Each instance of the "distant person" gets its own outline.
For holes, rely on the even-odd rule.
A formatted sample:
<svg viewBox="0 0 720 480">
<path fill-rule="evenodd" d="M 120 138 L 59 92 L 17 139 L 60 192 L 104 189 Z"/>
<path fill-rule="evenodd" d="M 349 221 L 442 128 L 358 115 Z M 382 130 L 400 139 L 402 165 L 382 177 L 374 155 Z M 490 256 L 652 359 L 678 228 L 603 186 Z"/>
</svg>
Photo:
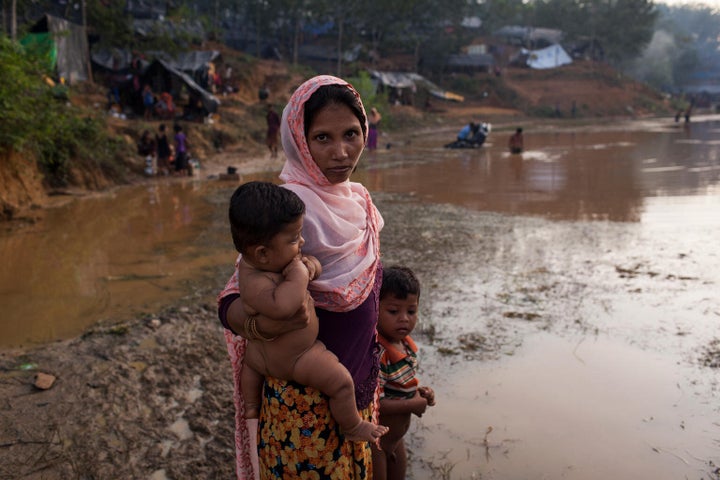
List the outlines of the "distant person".
<svg viewBox="0 0 720 480">
<path fill-rule="evenodd" d="M 167 137 L 165 124 L 160 124 L 156 135 L 157 153 L 157 159 L 158 173 L 162 173 L 164 175 L 168 175 L 170 172 L 170 164 L 171 150 L 169 141 Z"/>
<path fill-rule="evenodd" d="M 142 95 L 144 110 L 144 120 L 151 120 L 153 115 L 153 111 L 155 103 L 155 97 L 150 86 L 146 84 L 143 90 Z"/>
<path fill-rule="evenodd" d="M 694 104 L 691 102 L 686 109 L 684 113 L 685 124 L 690 122 L 690 118 L 692 111 Z"/>
<path fill-rule="evenodd" d="M 187 138 L 182 128 L 179 124 L 175 124 L 173 128 L 175 133 L 174 137 L 175 145 L 175 173 L 181 175 L 188 175 L 188 151 Z"/>
<path fill-rule="evenodd" d="M 410 336 L 417 323 L 417 316 L 421 285 L 411 270 L 405 267 L 392 266 L 384 270 L 380 296 L 380 309 L 378 323 L 380 350 L 380 393 L 379 424 L 389 427 L 388 433 L 380 438 L 380 449 L 375 445 L 371 445 L 373 453 L 373 479 L 378 480 L 404 480 L 407 468 L 407 454 L 404 442 L 404 436 L 408 431 L 413 414 L 421 417 L 429 406 L 435 406 L 435 398 L 433 388 L 421 386 L 416 375 L 418 366 L 417 357 L 418 348 Z"/>
<path fill-rule="evenodd" d="M 270 152 L 271 158 L 276 158 L 278 153 L 278 139 L 281 122 L 280 116 L 275 110 L 272 104 L 269 104 L 267 110 L 266 118 L 267 126 L 266 143 Z"/>
<path fill-rule="evenodd" d="M 475 122 L 471 122 L 466 125 L 458 132 L 457 137 L 458 141 L 468 140 L 472 137 L 473 133 L 476 129 Z"/>
<path fill-rule="evenodd" d="M 509 149 L 512 154 L 518 154 L 523 152 L 524 148 L 523 129 L 518 127 L 513 135 L 509 138 L 508 145 Z"/>
<path fill-rule="evenodd" d="M 175 115 L 175 109 L 174 102 L 172 96 L 169 92 L 162 92 L 159 96 L 158 100 L 155 106 L 155 112 L 158 117 L 162 119 L 169 120 L 173 119 Z"/>
<path fill-rule="evenodd" d="M 263 385 L 267 375 L 286 380 L 292 380 L 317 389 L 329 396 L 330 411 L 347 440 L 374 442 L 389 429 L 362 419 L 358 413 L 355 402 L 355 391 L 352 377 L 348 371 L 317 337 L 319 326 L 318 316 L 311 312 L 307 327 L 270 338 L 255 335 L 254 318 L 259 315 L 276 320 L 283 321 L 293 316 L 305 302 L 309 283 L 321 275 L 322 268 L 317 258 L 300 253 L 305 242 L 301 234 L 306 205 L 293 191 L 269 182 L 249 182 L 238 187 L 231 198 L 229 213 L 233 242 L 240 255 L 237 266 L 240 298 L 248 318 L 249 339 L 241 374 L 241 386 L 245 402 L 245 419 L 259 419 Z"/>
<path fill-rule="evenodd" d="M 367 146 L 369 150 L 374 150 L 377 148 L 378 132 L 378 127 L 382 117 L 378 110 L 374 107 L 372 107 L 369 114 L 368 119 L 369 128 L 368 133 L 368 141 Z"/>
<path fill-rule="evenodd" d="M 259 88 L 258 93 L 258 99 L 262 102 L 268 99 L 269 97 L 269 90 L 266 84 L 264 84 Z"/>
<path fill-rule="evenodd" d="M 228 64 L 226 64 L 225 69 L 223 76 L 223 85 L 222 90 L 224 96 L 235 91 L 235 89 L 233 86 L 233 71 L 232 67 Z"/>
<path fill-rule="evenodd" d="M 138 154 L 144 158 L 145 162 L 145 174 L 149 176 L 154 175 L 156 170 L 155 165 L 156 150 L 157 146 L 154 136 L 152 136 L 150 130 L 144 130 L 138 144 Z"/>
</svg>

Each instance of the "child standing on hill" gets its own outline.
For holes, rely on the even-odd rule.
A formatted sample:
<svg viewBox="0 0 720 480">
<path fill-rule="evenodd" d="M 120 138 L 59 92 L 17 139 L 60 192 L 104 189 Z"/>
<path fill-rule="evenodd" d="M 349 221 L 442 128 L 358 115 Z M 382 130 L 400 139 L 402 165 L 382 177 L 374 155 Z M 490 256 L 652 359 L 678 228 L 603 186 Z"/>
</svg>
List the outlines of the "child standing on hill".
<svg viewBox="0 0 720 480">
<path fill-rule="evenodd" d="M 291 318 L 305 302 L 309 282 L 321 275 L 322 268 L 316 257 L 300 254 L 304 241 L 301 234 L 305 209 L 304 203 L 293 191 L 268 182 L 250 182 L 238 187 L 231 199 L 229 213 L 233 243 L 241 255 L 237 267 L 240 298 L 248 315 L 245 328 L 250 336 L 241 375 L 241 386 L 245 401 L 245 418 L 259 418 L 261 391 L 266 375 L 298 382 L 318 389 L 330 397 L 330 411 L 348 440 L 374 442 L 387 431 L 386 427 L 362 420 L 356 407 L 353 381 L 349 372 L 317 337 L 319 326 L 318 317 L 311 311 L 308 327 L 275 337 L 265 337 L 258 332 L 255 317 L 259 315 L 277 320 Z"/>
<path fill-rule="evenodd" d="M 426 411 L 427 407 L 435 405 L 434 391 L 430 387 L 420 386 L 417 376 L 417 347 L 410 336 L 417 322 L 417 315 L 420 292 L 420 284 L 411 270 L 400 266 L 393 266 L 384 270 L 382 284 L 379 298 L 380 308 L 378 326 L 380 349 L 380 397 L 379 420 L 380 424 L 389 427 L 389 432 L 380 439 L 380 449 L 373 445 L 373 479 L 378 480 L 404 480 L 407 467 L 407 455 L 403 437 L 409 428 L 412 413 L 420 417 Z"/>
</svg>

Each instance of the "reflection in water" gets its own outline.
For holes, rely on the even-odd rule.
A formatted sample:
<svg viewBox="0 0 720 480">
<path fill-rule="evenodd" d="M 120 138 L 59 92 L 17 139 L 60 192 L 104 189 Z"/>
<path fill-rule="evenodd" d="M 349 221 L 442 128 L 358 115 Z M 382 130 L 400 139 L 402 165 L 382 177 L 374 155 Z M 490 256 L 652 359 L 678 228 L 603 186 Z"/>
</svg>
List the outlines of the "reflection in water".
<svg viewBox="0 0 720 480">
<path fill-rule="evenodd" d="M 375 158 L 361 178 L 371 190 L 416 194 L 423 201 L 459 204 L 474 209 L 516 214 L 528 214 L 568 220 L 602 220 L 636 222 L 641 220 L 646 197 L 684 195 L 705 195 L 708 187 L 720 183 L 720 165 L 716 143 L 717 122 L 695 123 L 690 130 L 668 127 L 636 131 L 592 131 L 582 132 L 526 133 L 527 151 L 520 155 L 510 155 L 505 150 L 501 133 L 492 133 L 490 143 L 478 150 L 444 150 L 441 135 L 425 135 L 409 147 L 386 152 L 381 162 Z"/>
<path fill-rule="evenodd" d="M 717 452 L 713 444 L 720 427 L 708 421 L 714 417 L 713 406 L 684 393 L 692 369 L 684 368 L 660 354 L 649 353 L 601 338 L 575 343 L 545 333 L 528 338 L 522 352 L 507 362 L 466 362 L 462 368 L 451 369 L 433 378 L 436 397 L 442 399 L 420 419 L 414 419 L 409 436 L 419 442 L 410 449 L 424 462 L 413 462 L 414 478 L 436 478 L 423 465 L 453 464 L 452 478 L 485 478 L 486 472 L 496 479 L 526 479 L 537 478 L 582 480 L 706 478 L 701 475 L 688 477 L 687 473 L 700 465 L 699 458 L 713 458 Z M 472 379 L 482 379 L 480 388 Z M 489 426 L 493 430 L 485 437 Z"/>
<path fill-rule="evenodd" d="M 211 228 L 225 205 L 214 205 L 206 200 L 210 183 L 174 182 L 119 189 L 108 195 L 75 201 L 65 206 L 48 211 L 44 220 L 37 225 L 0 236 L 0 252 L 5 262 L 0 281 L 0 301 L 3 313 L 0 328 L 1 346 L 14 346 L 71 337 L 93 324 L 108 318 L 124 318 L 157 308 L 187 293 L 184 281 L 197 275 L 199 269 L 209 265 L 230 264 L 234 256 L 228 233 L 222 228 Z"/>
<path fill-rule="evenodd" d="M 605 220 L 625 222 L 678 221 L 717 222 L 720 169 L 717 146 L 718 122 L 702 122 L 685 129 L 649 126 L 643 131 L 605 131 L 537 133 L 526 131 L 527 152 L 520 155 L 507 155 L 503 133 L 494 133 L 482 149 L 452 150 L 442 148 L 445 138 L 439 133 L 424 135 L 410 144 L 364 156 L 354 179 L 362 182 L 372 191 L 411 193 L 421 202 L 454 203 L 471 209 L 567 220 Z M 208 201 L 221 188 L 228 199 L 233 185 L 209 182 L 159 183 L 115 190 L 112 194 L 75 201 L 64 207 L 51 210 L 39 225 L 0 235 L 0 250 L 4 263 L 0 279 L 0 347 L 72 337 L 98 321 L 150 311 L 185 294 L 184 280 L 197 276 L 198 270 L 208 266 L 229 265 L 234 257 L 226 226 L 226 198 Z M 674 212 L 677 218 L 669 220 L 662 212 Z M 277 174 L 257 175 L 269 181 Z"/>
</svg>

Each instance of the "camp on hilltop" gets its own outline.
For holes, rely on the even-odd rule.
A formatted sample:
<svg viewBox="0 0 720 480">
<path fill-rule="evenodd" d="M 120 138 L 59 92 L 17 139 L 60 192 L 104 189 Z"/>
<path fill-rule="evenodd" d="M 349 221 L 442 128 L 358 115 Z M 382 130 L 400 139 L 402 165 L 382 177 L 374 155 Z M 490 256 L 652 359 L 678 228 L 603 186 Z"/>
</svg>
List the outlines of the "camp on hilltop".
<svg viewBox="0 0 720 480">
<path fill-rule="evenodd" d="M 49 89 L 62 85 L 66 92 L 52 106 L 61 115 L 94 120 L 93 142 L 107 147 L 85 149 L 72 143 L 56 152 L 1 149 L 0 162 L 15 166 L 0 174 L 2 219 L 23 218 L 31 206 L 45 204 L 49 194 L 102 189 L 115 184 L 143 179 L 144 163 L 136 153 L 136 143 L 144 129 L 155 131 L 159 123 L 185 122 L 193 155 L 209 166 L 215 157 L 237 152 L 261 156 L 264 142 L 263 104 L 269 102 L 282 107 L 295 86 L 314 73 L 338 73 L 356 83 L 362 94 L 386 112 L 383 129 L 399 131 L 439 119 L 449 122 L 465 121 L 470 112 L 490 120 L 517 117 L 596 119 L 611 116 L 668 115 L 672 110 L 665 95 L 628 77 L 590 55 L 576 57 L 565 52 L 556 31 L 511 29 L 503 35 L 481 36 L 448 53 L 448 64 L 418 68 L 417 59 L 405 52 L 389 50 L 380 55 L 377 50 L 350 47 L 340 56 L 333 48 L 332 26 L 315 30 L 304 38 L 293 59 L 277 48 L 260 48 L 247 37 L 223 42 L 209 39 L 196 22 L 189 22 L 183 35 L 195 35 L 198 40 L 185 44 L 177 40 L 174 50 L 149 41 L 142 50 L 88 43 L 76 22 L 44 11 L 20 43 L 49 51 L 52 75 L 46 79 Z M 163 11 L 132 11 L 134 35 L 147 41 L 160 30 L 168 38 L 180 35 Z M 152 107 L 144 116 L 143 90 L 150 91 Z M 262 88 L 271 93 L 262 101 L 257 94 Z M 96 41 L 100 34 L 94 29 L 90 38 Z"/>
</svg>

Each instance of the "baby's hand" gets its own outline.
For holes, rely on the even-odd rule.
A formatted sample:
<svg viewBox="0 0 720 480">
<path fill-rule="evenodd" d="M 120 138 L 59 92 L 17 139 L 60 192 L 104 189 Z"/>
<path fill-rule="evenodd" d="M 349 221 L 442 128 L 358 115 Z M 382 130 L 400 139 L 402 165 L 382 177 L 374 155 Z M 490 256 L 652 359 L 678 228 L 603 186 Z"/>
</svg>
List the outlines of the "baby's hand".
<svg viewBox="0 0 720 480">
<path fill-rule="evenodd" d="M 295 275 L 300 275 L 300 272 L 308 273 L 309 269 L 305 265 L 301 256 L 299 255 L 293 258 L 284 269 L 282 273 L 283 277 L 287 278 L 295 272 Z"/>
<path fill-rule="evenodd" d="M 422 387 L 418 387 L 418 391 L 421 397 L 425 398 L 428 406 L 433 406 L 435 405 L 435 401 L 434 392 L 432 388 L 424 386 L 420 386 Z"/>
<path fill-rule="evenodd" d="M 302 256 L 302 262 L 308 270 L 309 276 L 310 281 L 314 280 L 319 277 L 322 272 L 322 267 L 319 261 L 316 257 L 310 255 Z"/>
</svg>

